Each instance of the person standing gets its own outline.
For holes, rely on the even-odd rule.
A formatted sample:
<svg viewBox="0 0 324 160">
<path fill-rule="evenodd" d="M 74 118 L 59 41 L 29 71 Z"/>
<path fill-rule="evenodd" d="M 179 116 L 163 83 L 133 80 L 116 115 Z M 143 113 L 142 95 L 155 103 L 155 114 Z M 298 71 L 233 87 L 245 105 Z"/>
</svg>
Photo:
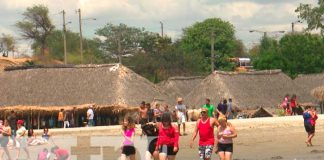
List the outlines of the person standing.
<svg viewBox="0 0 324 160">
<path fill-rule="evenodd" d="M 228 109 L 227 104 L 227 100 L 225 99 L 224 98 L 223 103 L 220 103 L 217 108 L 217 111 L 219 115 L 223 115 L 226 116 L 227 114 L 227 107 Z"/>
<path fill-rule="evenodd" d="M 162 112 L 160 108 L 160 103 L 159 105 L 157 102 L 156 107 L 154 110 L 154 116 L 155 122 L 161 122 L 161 118 Z"/>
<path fill-rule="evenodd" d="M 139 111 L 138 109 L 139 115 L 139 124 L 144 125 L 147 123 L 148 123 L 148 110 L 145 105 L 145 102 L 143 101 L 140 106 Z"/>
<path fill-rule="evenodd" d="M 153 122 L 154 120 L 154 109 L 151 108 L 151 104 L 150 103 L 146 103 L 146 107 L 148 111 L 147 113 L 148 115 L 148 122 Z"/>
<path fill-rule="evenodd" d="M 70 126 L 69 117 L 70 119 L 70 113 L 67 109 L 64 113 L 64 127 L 62 128 L 69 128 Z"/>
<path fill-rule="evenodd" d="M 227 116 L 226 114 L 227 119 L 233 119 L 233 111 L 232 100 L 230 97 L 227 105 Z"/>
<path fill-rule="evenodd" d="M 215 109 L 214 105 L 210 104 L 210 99 L 208 98 L 206 98 L 206 104 L 204 104 L 202 108 L 207 108 L 208 112 L 208 116 L 211 117 L 215 118 L 213 117 L 215 117 L 214 107 Z"/>
<path fill-rule="evenodd" d="M 217 127 L 219 126 L 218 122 L 215 118 L 207 116 L 208 110 L 207 108 L 202 108 L 201 111 L 201 119 L 198 119 L 196 125 L 190 144 L 190 147 L 193 148 L 193 143 L 199 131 L 199 154 L 200 160 L 210 160 L 211 158 L 215 142 L 214 132 L 214 128 L 215 126 Z"/>
<path fill-rule="evenodd" d="M 291 115 L 298 115 L 297 112 L 297 103 L 296 99 L 297 101 L 297 96 L 294 94 L 293 94 L 290 101 L 290 106 L 292 110 Z"/>
<path fill-rule="evenodd" d="M 122 148 L 121 160 L 126 160 L 127 158 L 127 157 L 131 160 L 135 160 L 135 155 L 136 151 L 134 146 L 135 128 L 135 124 L 134 120 L 130 117 L 125 117 L 124 120 L 122 128 L 122 134 L 124 138 L 124 140 Z"/>
<path fill-rule="evenodd" d="M 93 107 L 94 106 L 90 105 L 87 111 L 87 115 L 88 125 L 89 127 L 94 126 L 94 114 Z"/>
<path fill-rule="evenodd" d="M 157 124 L 159 133 L 154 153 L 153 154 L 153 155 L 157 155 L 159 156 L 159 160 L 175 160 L 175 157 L 179 149 L 179 132 L 176 126 L 173 126 L 171 122 L 171 115 L 168 113 L 163 113 L 161 119 L 161 123 L 159 123 Z"/>
<path fill-rule="evenodd" d="M 177 114 L 177 116 L 178 130 L 180 134 L 180 129 L 182 123 L 183 126 L 183 135 L 187 135 L 186 132 L 186 107 L 183 103 L 183 99 L 182 98 L 178 98 L 177 101 L 177 105 L 175 107 Z"/>
<path fill-rule="evenodd" d="M 64 126 L 64 109 L 61 109 L 59 113 L 58 114 L 58 126 L 59 128 L 63 128 Z"/>
<path fill-rule="evenodd" d="M 9 123 L 9 125 L 11 129 L 11 137 L 13 141 L 13 146 L 16 146 L 16 140 L 15 140 L 17 128 L 17 118 L 16 113 L 12 110 L 10 115 L 9 115 L 7 119 Z"/>
<path fill-rule="evenodd" d="M 11 137 L 11 128 L 9 124 L 8 120 L 4 120 L 4 125 L 1 130 L 0 141 L 1 147 L 1 149 L 2 147 L 5 152 L 9 160 L 11 160 L 11 157 L 9 151 L 7 147 L 9 140 L 10 135 Z M 0 159 L 2 159 L 3 154 L 2 156 L 1 154 Z"/>
<path fill-rule="evenodd" d="M 227 122 L 227 120 L 225 116 L 220 116 L 218 119 L 219 125 L 217 134 L 218 142 L 218 153 L 220 160 L 230 160 L 232 159 L 233 149 L 233 141 L 232 139 L 237 137 L 237 132 L 233 125 Z"/>
<path fill-rule="evenodd" d="M 26 152 L 27 156 L 27 159 L 30 159 L 30 156 L 29 151 L 27 147 L 27 133 L 28 135 L 26 128 L 24 126 L 24 121 L 22 120 L 18 120 L 17 123 L 18 128 L 17 132 L 16 141 L 16 146 L 17 150 L 16 159 L 18 159 L 20 154 L 20 149 L 22 149 Z"/>
</svg>

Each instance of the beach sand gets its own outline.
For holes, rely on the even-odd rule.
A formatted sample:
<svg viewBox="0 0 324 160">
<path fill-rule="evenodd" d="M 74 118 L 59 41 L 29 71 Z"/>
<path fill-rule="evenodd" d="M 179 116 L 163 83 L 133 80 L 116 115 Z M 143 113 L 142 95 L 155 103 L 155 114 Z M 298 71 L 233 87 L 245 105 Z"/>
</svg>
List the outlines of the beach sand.
<svg viewBox="0 0 324 160">
<path fill-rule="evenodd" d="M 320 115 L 317 123 L 316 134 L 313 140 L 314 147 L 307 147 L 305 143 L 306 135 L 303 125 L 303 120 L 302 116 L 283 117 L 263 118 L 229 120 L 235 126 L 238 131 L 238 136 L 234 141 L 234 154 L 233 159 L 242 160 L 263 160 L 285 159 L 289 160 L 320 159 L 324 159 L 324 115 Z M 120 126 L 103 126 L 101 127 L 73 128 L 65 129 L 51 129 L 50 132 L 54 135 L 52 141 L 45 145 L 33 146 L 28 147 L 31 152 L 32 159 L 36 159 L 38 153 L 41 149 L 46 148 L 50 149 L 52 146 L 57 145 L 68 150 L 73 154 L 72 159 L 79 159 L 86 160 L 88 159 L 99 160 L 103 159 L 112 160 L 118 159 L 120 152 L 118 149 L 124 139 L 120 135 Z M 187 122 L 188 136 L 180 136 L 180 150 L 176 159 L 183 160 L 198 160 L 198 135 L 196 139 L 194 148 L 189 148 L 190 139 L 196 122 Z M 135 143 L 138 150 L 137 158 L 143 157 L 147 142 L 145 137 L 136 136 Z M 10 150 L 12 156 L 15 154 L 15 150 Z M 212 159 L 219 159 L 214 153 Z M 139 125 L 136 132 L 140 134 Z M 26 157 L 24 152 L 22 150 L 22 157 Z M 80 154 L 78 157 L 74 154 Z"/>
</svg>

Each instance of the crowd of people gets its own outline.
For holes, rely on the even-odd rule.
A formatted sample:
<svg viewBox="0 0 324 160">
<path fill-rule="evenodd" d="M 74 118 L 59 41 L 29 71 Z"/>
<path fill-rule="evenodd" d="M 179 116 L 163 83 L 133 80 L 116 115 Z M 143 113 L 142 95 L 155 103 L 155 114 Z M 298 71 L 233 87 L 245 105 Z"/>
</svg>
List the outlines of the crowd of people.
<svg viewBox="0 0 324 160">
<path fill-rule="evenodd" d="M 26 159 L 31 159 L 29 150 L 27 146 L 35 145 L 39 145 L 46 144 L 49 142 L 51 135 L 49 132 L 48 128 L 45 127 L 42 134 L 40 138 L 37 138 L 37 136 L 32 128 L 26 129 L 24 120 L 18 119 L 14 111 L 11 111 L 10 115 L 4 120 L 0 120 L 0 142 L 2 153 L 1 151 L 0 159 L 3 159 L 5 153 L 8 160 L 17 159 L 21 158 L 20 150 L 23 150 L 27 156 Z M 64 149 L 59 148 L 55 144 L 52 148 L 51 153 L 55 155 L 56 159 L 63 160 L 68 160 L 69 156 L 68 151 Z M 45 147 L 38 155 L 37 160 L 49 160 L 50 154 Z M 9 151 L 9 147 L 16 150 L 16 155 L 13 159 Z M 63 152 L 66 153 L 68 154 L 63 154 Z M 11 140 L 11 144 L 9 143 Z"/>
<path fill-rule="evenodd" d="M 294 94 L 289 98 L 290 95 L 288 94 L 286 94 L 281 104 L 280 105 L 280 106 L 283 110 L 284 111 L 284 115 L 287 116 L 298 115 L 298 111 L 297 96 Z"/>
<path fill-rule="evenodd" d="M 141 136 L 146 135 L 148 139 L 148 147 L 145 156 L 147 160 L 155 159 L 164 160 L 174 160 L 179 150 L 179 136 L 186 136 L 186 124 L 187 118 L 186 116 L 187 108 L 182 98 L 178 98 L 177 103 L 172 112 L 166 104 L 163 111 L 160 108 L 160 104 L 156 104 L 155 109 L 152 109 L 149 103 L 142 102 L 139 109 L 139 118 L 137 122 L 141 124 L 142 131 Z M 201 107 L 200 111 L 201 117 L 196 121 L 196 126 L 189 144 L 193 148 L 195 137 L 199 134 L 198 152 L 201 160 L 210 160 L 213 152 L 217 153 L 221 160 L 228 160 L 232 158 L 233 148 L 233 138 L 237 137 L 237 132 L 232 124 L 227 121 L 227 119 L 232 118 L 232 101 L 230 98 L 228 103 L 226 99 L 221 100 L 216 109 L 210 102 L 210 99 L 206 98 L 206 103 Z M 121 159 L 123 160 L 129 159 L 134 160 L 136 152 L 134 145 L 134 139 L 135 131 L 134 129 L 136 121 L 128 116 L 124 119 L 122 135 L 123 135 L 125 139 L 123 143 Z M 214 128 L 217 128 L 217 135 L 214 134 Z M 177 121 L 177 126 L 171 123 Z M 181 124 L 182 126 L 182 135 L 181 132 Z"/>
</svg>

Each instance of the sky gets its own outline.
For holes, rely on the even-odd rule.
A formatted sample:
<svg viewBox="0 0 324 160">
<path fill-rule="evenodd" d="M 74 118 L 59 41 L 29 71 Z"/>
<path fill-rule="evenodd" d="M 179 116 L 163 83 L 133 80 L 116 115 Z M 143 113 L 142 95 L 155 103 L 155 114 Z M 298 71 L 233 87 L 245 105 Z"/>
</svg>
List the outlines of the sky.
<svg viewBox="0 0 324 160">
<path fill-rule="evenodd" d="M 83 32 L 83 37 L 94 38 L 96 29 L 103 27 L 107 23 L 117 24 L 122 23 L 136 27 L 144 27 L 146 30 L 161 33 L 160 21 L 164 24 L 164 32 L 174 40 L 181 38 L 182 29 L 192 25 L 197 22 L 201 22 L 208 18 L 220 18 L 233 24 L 236 31 L 236 37 L 242 40 L 245 45 L 249 48 L 258 43 L 263 34 L 256 32 L 249 33 L 250 30 L 258 30 L 264 32 L 282 31 L 291 32 L 291 23 L 299 20 L 295 11 L 300 3 L 304 3 L 316 5 L 318 0 L 0 0 L 0 6 L 2 7 L 0 11 L 0 33 L 11 34 L 17 39 L 19 43 L 18 48 L 20 52 L 29 54 L 31 42 L 21 41 L 17 29 L 14 25 L 17 21 L 22 20 L 22 14 L 27 8 L 37 4 L 45 4 L 49 9 L 52 20 L 57 29 L 62 29 L 62 15 L 60 12 L 64 9 L 66 12 L 66 22 L 71 21 L 72 23 L 67 25 L 67 28 L 75 32 L 79 32 L 79 26 L 77 9 L 81 8 L 81 14 L 83 19 L 96 18 L 96 20 L 84 20 L 82 24 Z M 295 31 L 301 31 L 308 26 L 304 22 L 295 24 Z M 269 33 L 269 35 L 275 38 L 279 38 L 283 35 L 279 33 Z"/>
</svg>

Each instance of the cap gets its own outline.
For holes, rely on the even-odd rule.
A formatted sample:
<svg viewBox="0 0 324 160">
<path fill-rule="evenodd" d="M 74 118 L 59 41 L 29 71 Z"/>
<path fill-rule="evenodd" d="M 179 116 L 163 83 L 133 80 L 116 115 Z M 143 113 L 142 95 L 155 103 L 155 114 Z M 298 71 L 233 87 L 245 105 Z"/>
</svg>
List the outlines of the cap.
<svg viewBox="0 0 324 160">
<path fill-rule="evenodd" d="M 24 123 L 24 121 L 23 120 L 19 120 L 18 119 L 17 124 L 23 125 Z"/>
<path fill-rule="evenodd" d="M 178 99 L 177 97 L 177 102 L 182 102 L 183 100 L 180 96 Z"/>
</svg>

